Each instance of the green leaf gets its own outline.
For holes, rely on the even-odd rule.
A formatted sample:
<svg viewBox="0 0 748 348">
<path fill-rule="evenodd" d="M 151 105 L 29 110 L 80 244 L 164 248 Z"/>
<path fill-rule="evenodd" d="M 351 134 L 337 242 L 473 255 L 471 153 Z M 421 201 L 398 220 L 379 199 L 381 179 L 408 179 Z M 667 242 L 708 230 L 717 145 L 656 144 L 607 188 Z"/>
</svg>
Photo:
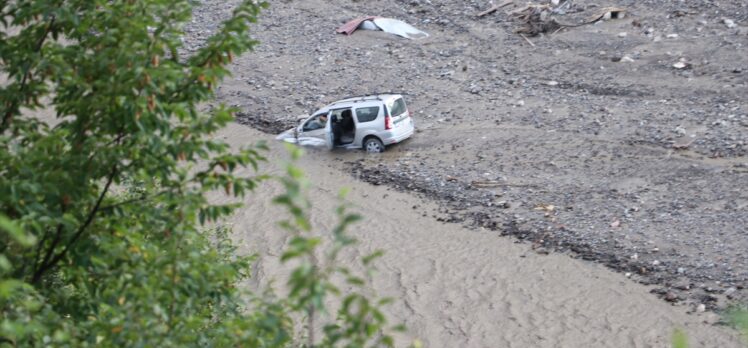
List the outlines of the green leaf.
<svg viewBox="0 0 748 348">
<path fill-rule="evenodd" d="M 0 230 L 4 231 L 15 241 L 21 245 L 27 247 L 34 245 L 36 242 L 36 238 L 32 235 L 24 233 L 20 227 L 12 221 L 6 217 L 0 214 Z"/>
<path fill-rule="evenodd" d="M 672 336 L 672 347 L 675 348 L 688 348 L 688 342 L 687 337 L 683 331 L 679 330 L 675 330 Z"/>
<path fill-rule="evenodd" d="M 384 255 L 384 251 L 382 250 L 377 250 L 372 253 L 366 256 L 362 259 L 363 264 L 368 266 L 370 263 Z"/>
</svg>

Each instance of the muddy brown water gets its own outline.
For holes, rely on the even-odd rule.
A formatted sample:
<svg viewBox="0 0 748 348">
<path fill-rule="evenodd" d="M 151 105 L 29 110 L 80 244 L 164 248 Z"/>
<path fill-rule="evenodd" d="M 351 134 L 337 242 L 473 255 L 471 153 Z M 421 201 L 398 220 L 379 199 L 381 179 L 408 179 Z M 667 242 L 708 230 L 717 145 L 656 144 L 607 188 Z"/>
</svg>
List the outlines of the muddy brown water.
<svg viewBox="0 0 748 348">
<path fill-rule="evenodd" d="M 362 256 L 379 249 L 386 251 L 378 263 L 370 292 L 394 298 L 395 302 L 384 310 L 392 323 L 406 323 L 409 332 L 397 337 L 398 346 L 405 346 L 417 338 L 429 347 L 669 347 L 673 329 L 683 329 L 688 333 L 691 344 L 704 347 L 740 347 L 742 341 L 736 332 L 718 323 L 720 317 L 712 312 L 688 314 L 687 306 L 674 306 L 651 295 L 653 287 L 639 284 L 600 265 L 558 253 L 541 254 L 529 243 L 517 243 L 511 238 L 501 238 L 493 230 L 466 228 L 458 224 L 440 222 L 424 212 L 436 211 L 439 207 L 432 201 L 394 190 L 389 186 L 368 184 L 346 173 L 346 165 L 335 156 L 355 158 L 356 154 L 309 150 L 298 164 L 304 170 L 312 185 L 308 194 L 314 205 L 310 215 L 317 234 L 324 236 L 335 224 L 333 211 L 340 202 L 336 195 L 343 186 L 351 190 L 347 200 L 349 208 L 364 215 L 364 220 L 352 226 L 350 233 L 360 240 L 358 245 L 342 254 L 341 261 L 354 269 Z M 277 221 L 285 216 L 283 210 L 269 203 L 273 196 L 282 193 L 282 188 L 272 181 L 244 199 L 245 206 L 228 221 L 243 252 L 260 254 L 247 288 L 259 291 L 270 285 L 282 296 L 290 267 L 277 262 L 291 237 L 277 226 Z M 232 125 L 217 135 L 236 146 L 245 145 L 247 138 L 270 140 L 268 136 L 240 125 Z M 263 171 L 280 175 L 287 155 L 281 143 L 270 141 L 272 163 L 263 166 Z M 213 198 L 215 202 L 233 201 L 220 194 Z"/>
</svg>

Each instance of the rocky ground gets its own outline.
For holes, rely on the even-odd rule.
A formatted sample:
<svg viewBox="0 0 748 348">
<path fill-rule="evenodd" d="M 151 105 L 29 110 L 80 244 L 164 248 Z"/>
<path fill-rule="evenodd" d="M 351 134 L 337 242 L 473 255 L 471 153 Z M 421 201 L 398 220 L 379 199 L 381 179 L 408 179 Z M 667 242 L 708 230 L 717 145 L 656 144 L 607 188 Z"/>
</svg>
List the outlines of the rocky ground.
<svg viewBox="0 0 748 348">
<path fill-rule="evenodd" d="M 493 230 L 531 243 L 538 253 L 559 252 L 605 264 L 640 282 L 658 285 L 653 291 L 665 299 L 698 309 L 719 307 L 748 299 L 748 171 L 748 2 L 718 0 L 678 1 L 573 1 L 566 14 L 556 17 L 564 23 L 577 23 L 609 5 L 627 9 L 627 17 L 525 38 L 513 32 L 522 25 L 507 12 L 520 7 L 512 5 L 480 18 L 476 15 L 492 5 L 485 1 L 411 0 L 335 1 L 273 1 L 252 33 L 261 43 L 254 52 L 236 59 L 233 78 L 219 88 L 219 100 L 242 109 L 237 121 L 274 134 L 293 124 L 294 117 L 345 96 L 383 92 L 405 93 L 418 130 L 413 138 L 375 157 L 356 152 L 313 152 L 311 156 L 335 156 L 342 163 L 338 167 L 367 182 L 409 192 L 440 203 L 437 212 L 414 207 L 414 213 L 429 215 L 442 221 Z M 432 35 L 414 42 L 381 32 L 359 31 L 349 37 L 334 34 L 335 27 L 360 15 L 377 15 L 401 19 Z M 206 0 L 188 30 L 187 51 L 193 50 L 229 13 L 235 1 Z"/>
</svg>

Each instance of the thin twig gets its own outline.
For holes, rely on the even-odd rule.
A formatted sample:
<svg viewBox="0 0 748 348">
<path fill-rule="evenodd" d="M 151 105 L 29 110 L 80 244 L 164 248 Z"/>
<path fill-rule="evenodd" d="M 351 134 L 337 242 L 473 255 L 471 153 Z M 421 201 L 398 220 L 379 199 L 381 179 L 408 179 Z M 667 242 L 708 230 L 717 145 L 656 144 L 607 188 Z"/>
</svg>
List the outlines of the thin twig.
<svg viewBox="0 0 748 348">
<path fill-rule="evenodd" d="M 494 12 L 501 8 L 509 5 L 513 3 L 513 0 L 508 0 L 503 3 L 498 5 L 495 5 L 488 9 L 482 12 L 477 15 L 478 17 L 482 17 L 486 15 Z"/>
<path fill-rule="evenodd" d="M 315 339 L 314 334 L 314 321 L 315 311 L 314 304 L 310 304 L 310 307 L 308 311 L 308 324 L 309 328 L 308 339 L 308 347 L 314 347 L 314 343 Z"/>
<path fill-rule="evenodd" d="M 44 257 L 41 262 L 36 270 L 32 279 L 32 283 L 36 283 L 37 276 L 49 261 L 53 254 L 55 249 L 62 238 L 63 226 L 62 224 L 59 224 L 55 234 L 55 236 L 46 252 Z M 35 263 L 33 267 L 37 267 Z M 40 249 L 42 246 L 40 244 Z"/>
<path fill-rule="evenodd" d="M 34 261 L 32 265 L 34 268 L 39 263 L 41 255 L 41 252 L 45 243 L 46 242 L 49 235 L 49 233 L 44 233 L 41 240 L 38 243 L 35 254 Z M 58 232 L 61 227 L 62 229 L 62 224 L 58 224 Z M 23 267 L 25 268 L 25 264 Z"/>
<path fill-rule="evenodd" d="M 533 47 L 536 47 L 536 45 L 528 39 L 525 35 L 522 34 L 518 34 Z"/>
<path fill-rule="evenodd" d="M 177 266 L 178 260 L 177 259 L 180 255 L 181 238 L 177 238 L 174 253 L 173 252 L 174 258 L 171 265 L 172 269 L 171 282 L 171 287 L 176 288 L 177 279 L 178 277 L 177 270 Z M 167 324 L 169 330 L 171 330 L 173 326 L 173 322 L 175 306 L 176 298 L 172 295 L 169 307 L 168 323 Z"/>
<path fill-rule="evenodd" d="M 126 200 L 114 203 L 100 208 L 100 211 L 106 211 L 125 205 L 133 203 L 141 202 L 158 197 L 159 196 L 172 192 L 171 190 L 165 190 L 152 195 L 144 195 L 139 197 Z"/>
</svg>

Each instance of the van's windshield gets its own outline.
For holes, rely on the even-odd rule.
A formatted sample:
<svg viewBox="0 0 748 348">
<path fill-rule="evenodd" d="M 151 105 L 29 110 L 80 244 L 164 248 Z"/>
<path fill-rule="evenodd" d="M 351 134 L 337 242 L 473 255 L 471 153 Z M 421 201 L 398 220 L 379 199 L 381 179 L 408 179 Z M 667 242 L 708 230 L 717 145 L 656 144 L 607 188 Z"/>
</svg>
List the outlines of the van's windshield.
<svg viewBox="0 0 748 348">
<path fill-rule="evenodd" d="M 395 117 L 399 116 L 407 111 L 406 105 L 404 100 L 402 99 L 404 98 L 398 98 L 394 100 L 389 102 L 388 101 L 387 107 L 390 112 L 391 117 Z"/>
</svg>

